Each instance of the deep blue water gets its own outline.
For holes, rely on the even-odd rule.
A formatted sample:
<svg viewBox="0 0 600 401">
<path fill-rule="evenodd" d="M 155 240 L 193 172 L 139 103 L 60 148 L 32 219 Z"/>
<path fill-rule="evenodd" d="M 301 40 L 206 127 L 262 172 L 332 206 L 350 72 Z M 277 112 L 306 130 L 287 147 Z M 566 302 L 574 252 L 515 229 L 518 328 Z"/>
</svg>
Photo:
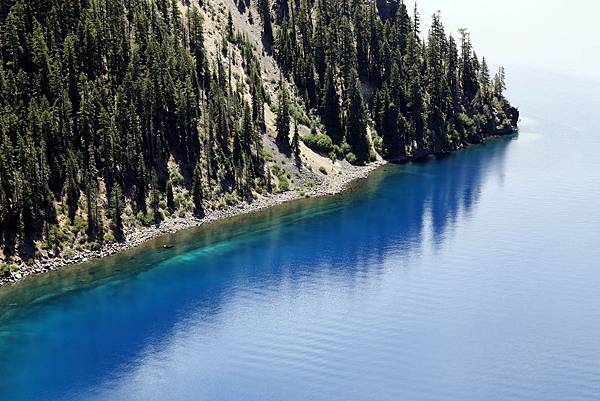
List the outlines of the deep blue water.
<svg viewBox="0 0 600 401">
<path fill-rule="evenodd" d="M 25 281 L 17 286 L 0 289 L 0 400 L 395 400 L 600 400 L 600 136 L 598 86 L 576 82 L 558 89 L 552 77 L 523 74 L 512 82 L 514 102 L 520 105 L 524 116 L 520 135 L 471 148 L 440 161 L 385 168 L 345 196 L 320 200 L 307 200 L 159 240 L 127 254 Z M 164 242 L 178 245 L 172 250 L 160 249 Z"/>
</svg>

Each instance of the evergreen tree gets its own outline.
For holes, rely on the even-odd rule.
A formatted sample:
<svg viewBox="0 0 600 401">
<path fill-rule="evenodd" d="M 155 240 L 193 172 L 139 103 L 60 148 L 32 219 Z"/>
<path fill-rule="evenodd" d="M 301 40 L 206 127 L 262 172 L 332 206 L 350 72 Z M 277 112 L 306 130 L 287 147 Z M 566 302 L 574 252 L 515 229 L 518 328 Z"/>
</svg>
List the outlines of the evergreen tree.
<svg viewBox="0 0 600 401">
<path fill-rule="evenodd" d="M 328 67 L 325 76 L 325 83 L 322 98 L 322 110 L 323 122 L 327 132 L 334 142 L 338 144 L 343 141 L 343 134 L 341 118 L 340 102 L 335 82 L 334 74 L 332 68 Z"/>
<path fill-rule="evenodd" d="M 503 99 L 504 97 L 504 92 L 506 89 L 506 83 L 505 70 L 503 66 L 499 66 L 499 70 L 494 79 L 494 95 L 499 99 Z"/>
<path fill-rule="evenodd" d="M 89 156 L 85 190 L 86 190 L 87 212 L 87 225 L 88 237 L 93 240 L 101 237 L 102 224 L 101 219 L 99 199 L 99 188 L 97 179 L 98 172 L 91 147 L 88 150 Z"/>
<path fill-rule="evenodd" d="M 137 207 L 139 211 L 146 212 L 146 193 L 147 188 L 146 177 L 146 171 L 145 162 L 143 156 L 140 154 L 138 157 L 136 186 L 136 190 L 137 194 L 136 199 Z"/>
<path fill-rule="evenodd" d="M 490 87 L 491 89 L 491 82 L 489 69 L 485 57 L 482 60 L 480 71 L 480 78 L 479 82 L 481 98 L 483 102 L 489 102 L 491 94 Z"/>
<path fill-rule="evenodd" d="M 199 87 L 204 87 L 206 82 L 207 66 L 206 56 L 204 46 L 204 42 L 203 19 L 197 7 L 193 5 L 188 11 L 189 46 L 191 53 L 194 57 L 196 81 Z"/>
<path fill-rule="evenodd" d="M 461 69 L 461 75 L 463 94 L 464 100 L 468 106 L 474 98 L 478 90 L 477 83 L 476 72 L 473 63 L 473 57 L 470 36 L 466 30 L 461 30 L 461 46 L 462 50 L 461 61 L 462 64 Z"/>
<path fill-rule="evenodd" d="M 204 217 L 203 197 L 202 180 L 201 166 L 200 161 L 198 161 L 193 176 L 192 189 L 191 193 L 194 206 L 194 211 L 197 217 Z"/>
<path fill-rule="evenodd" d="M 207 0 L 194 4 L 177 0 L 102 0 L 35 1 L 13 0 L 0 3 L 0 255 L 18 255 L 19 246 L 54 242 L 58 231 L 65 231 L 70 242 L 85 240 L 79 230 L 79 218 L 87 220 L 88 241 L 103 241 L 103 220 L 108 217 L 116 238 L 122 237 L 121 215 L 127 205 L 135 209 L 140 224 L 146 223 L 148 206 L 158 220 L 163 196 L 171 213 L 176 209 L 173 191 L 173 169 L 180 170 L 184 178 L 176 183 L 191 194 L 197 214 L 203 215 L 202 204 L 236 191 L 247 198 L 264 183 L 272 191 L 270 166 L 262 149 L 262 138 L 270 134 L 265 118 L 265 104 L 277 110 L 275 131 L 280 148 L 300 163 L 298 123 L 317 127 L 321 124 L 332 141 L 334 152 L 356 163 L 367 163 L 372 156 L 369 132 L 373 132 L 376 148 L 387 158 L 420 157 L 432 153 L 445 153 L 495 134 L 513 132 L 520 114 L 505 98 L 506 82 L 504 67 L 492 78 L 486 60 L 477 58 L 467 31 L 462 31 L 459 41 L 445 34 L 440 16 L 435 14 L 427 38 L 421 38 L 421 23 L 417 8 L 410 16 L 403 1 L 399 1 L 395 17 L 377 6 L 386 2 L 363 2 L 355 0 L 275 0 L 259 0 L 256 6 L 262 20 L 264 49 L 273 54 L 283 75 L 275 103 L 261 73 L 267 68 L 256 44 L 237 27 L 236 9 L 230 9 L 222 35 L 224 52 L 209 53 L 205 45 L 203 12 L 212 19 L 215 7 Z M 294 128 L 290 139 L 291 93 L 294 93 Z M 57 228 L 65 216 L 71 224 Z"/>
<path fill-rule="evenodd" d="M 292 139 L 291 147 L 295 160 L 298 165 L 300 165 L 301 161 L 301 160 L 300 138 L 298 128 L 298 124 L 296 120 L 294 120 L 294 131 Z"/>
<path fill-rule="evenodd" d="M 230 10 L 228 13 L 227 32 L 227 37 L 228 41 L 233 42 L 235 41 L 235 35 L 233 22 L 233 18 Z"/>
<path fill-rule="evenodd" d="M 156 173 L 157 172 L 153 170 L 151 174 L 151 182 L 150 203 L 152 212 L 154 219 L 157 223 L 161 221 L 162 218 L 160 210 L 160 192 L 158 186 L 158 178 Z"/>
<path fill-rule="evenodd" d="M 263 23 L 263 40 L 268 49 L 273 41 L 273 31 L 271 19 L 271 11 L 270 0 L 258 0 L 258 7 L 259 13 Z"/>
<path fill-rule="evenodd" d="M 405 118 L 402 116 L 398 107 L 389 96 L 389 91 L 386 87 L 382 92 L 380 116 L 381 121 L 378 127 L 382 135 L 383 143 L 383 149 L 386 157 L 391 159 L 400 158 L 405 156 L 405 133 L 407 124 Z"/>
<path fill-rule="evenodd" d="M 166 189 L 167 207 L 169 212 L 172 213 L 175 211 L 176 207 L 174 197 L 172 181 L 168 180 L 167 182 Z"/>
<path fill-rule="evenodd" d="M 290 118 L 290 108 L 289 101 L 290 103 L 288 92 L 282 81 L 280 81 L 280 87 L 278 97 L 278 104 L 276 120 L 276 131 L 277 137 L 276 139 L 279 146 L 285 151 L 289 151 Z"/>
<path fill-rule="evenodd" d="M 349 101 L 349 105 L 346 129 L 346 138 L 356 158 L 356 163 L 363 164 L 369 161 L 370 147 L 370 142 L 367 135 L 367 119 L 366 110 L 360 89 L 360 85 L 356 70 L 352 70 L 350 74 L 350 87 L 348 93 Z"/>
<path fill-rule="evenodd" d="M 124 210 L 124 205 L 125 203 L 122 189 L 119 183 L 115 183 L 112 189 L 110 200 L 111 202 L 111 211 L 113 223 L 113 231 L 115 238 L 119 241 L 123 240 L 124 236 L 124 231 L 122 215 Z"/>
<path fill-rule="evenodd" d="M 68 208 L 68 216 L 72 224 L 73 223 L 79 206 L 80 190 L 78 182 L 78 175 L 76 163 L 74 156 L 71 154 L 69 154 L 67 160 L 67 169 L 66 173 L 67 177 L 66 184 L 66 194 L 67 198 L 66 200 Z"/>
<path fill-rule="evenodd" d="M 443 153 L 449 151 L 449 138 L 447 130 L 446 112 L 448 109 L 448 103 L 450 99 L 449 89 L 446 72 L 447 46 L 446 38 L 439 14 L 434 14 L 433 20 L 429 36 L 427 52 L 428 84 L 428 91 L 430 95 L 430 101 L 428 113 L 428 126 L 431 131 L 433 153 Z"/>
</svg>

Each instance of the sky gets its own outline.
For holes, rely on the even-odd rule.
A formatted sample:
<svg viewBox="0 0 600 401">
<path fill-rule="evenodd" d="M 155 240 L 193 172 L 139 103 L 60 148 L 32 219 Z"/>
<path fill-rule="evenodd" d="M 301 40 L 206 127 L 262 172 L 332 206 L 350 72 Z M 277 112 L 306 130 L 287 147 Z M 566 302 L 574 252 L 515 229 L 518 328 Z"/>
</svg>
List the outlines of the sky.
<svg viewBox="0 0 600 401">
<path fill-rule="evenodd" d="M 598 19 L 600 12 L 600 3 L 595 0 L 493 0 L 419 0 L 418 5 L 422 20 L 428 29 L 432 14 L 440 10 L 447 33 L 453 33 L 456 38 L 458 28 L 467 28 L 471 34 L 473 44 L 478 55 L 485 56 L 490 65 L 506 65 L 509 75 L 511 68 L 547 71 L 600 81 L 600 23 Z M 412 13 L 413 0 L 407 0 L 406 3 Z"/>
</svg>

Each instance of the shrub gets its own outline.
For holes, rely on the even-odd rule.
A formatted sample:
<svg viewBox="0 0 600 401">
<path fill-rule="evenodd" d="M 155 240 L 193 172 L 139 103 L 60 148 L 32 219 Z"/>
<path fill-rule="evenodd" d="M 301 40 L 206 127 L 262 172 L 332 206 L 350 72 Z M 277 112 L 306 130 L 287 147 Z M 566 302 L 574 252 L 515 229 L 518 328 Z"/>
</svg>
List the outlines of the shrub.
<svg viewBox="0 0 600 401">
<path fill-rule="evenodd" d="M 101 248 L 100 244 L 99 244 L 96 242 L 89 242 L 91 243 L 86 243 L 83 248 L 91 251 L 99 251 Z"/>
<path fill-rule="evenodd" d="M 325 167 L 321 166 L 320 168 L 319 166 L 319 170 L 322 174 L 327 175 L 328 173 Z"/>
<path fill-rule="evenodd" d="M 290 106 L 290 113 L 291 115 L 299 124 L 310 127 L 312 123 L 310 119 L 306 114 L 303 109 L 299 107 L 294 103 L 293 102 Z"/>
<path fill-rule="evenodd" d="M 273 157 L 272 154 L 267 150 L 268 149 L 262 148 L 260 152 L 262 156 L 266 161 L 271 162 L 273 161 Z"/>
<path fill-rule="evenodd" d="M 68 249 L 62 253 L 62 257 L 66 259 L 73 259 L 75 256 L 75 251 L 71 249 Z"/>
<path fill-rule="evenodd" d="M 0 276 L 9 276 L 12 271 L 16 269 L 16 266 L 13 264 L 7 263 L 3 263 L 1 264 L 0 265 Z"/>
<path fill-rule="evenodd" d="M 59 249 L 63 246 L 61 245 L 68 240 L 68 238 L 64 231 L 57 225 L 54 225 L 48 230 L 46 240 L 43 247 L 49 250 Z"/>
<path fill-rule="evenodd" d="M 240 200 L 239 196 L 235 193 L 226 193 L 223 198 L 225 204 L 229 206 L 234 205 L 240 202 Z"/>
<path fill-rule="evenodd" d="M 272 167 L 272 171 L 275 176 L 279 177 L 282 173 L 282 169 L 281 167 L 277 165 L 273 165 Z"/>
<path fill-rule="evenodd" d="M 76 235 L 77 234 L 81 232 L 85 232 L 87 225 L 86 221 L 79 215 L 76 215 L 74 219 L 73 226 L 73 231 Z"/>
<path fill-rule="evenodd" d="M 180 205 L 184 205 L 186 203 L 186 199 L 185 195 L 181 193 L 177 193 L 174 197 L 174 201 L 175 207 L 176 209 L 180 207 Z"/>
<path fill-rule="evenodd" d="M 384 148 L 383 141 L 382 137 L 373 132 L 372 137 L 373 145 L 376 151 L 380 154 L 384 154 Z"/>
<path fill-rule="evenodd" d="M 458 117 L 459 123 L 466 127 L 470 127 L 474 125 L 474 120 L 464 113 L 459 113 Z"/>
<path fill-rule="evenodd" d="M 317 135 L 311 133 L 303 138 L 303 142 L 310 148 L 318 152 L 325 153 L 329 153 L 334 150 L 334 146 L 332 141 L 330 137 L 325 134 L 321 133 L 315 134 Z"/>
<path fill-rule="evenodd" d="M 112 231 L 107 231 L 109 232 L 106 232 L 103 239 L 105 243 L 113 243 L 117 240 L 116 239 Z"/>
<path fill-rule="evenodd" d="M 172 183 L 174 186 L 179 184 L 183 181 L 183 177 L 179 170 L 179 167 L 174 167 L 170 169 L 169 174 L 169 178 Z"/>
<path fill-rule="evenodd" d="M 349 153 L 351 152 L 351 148 L 349 144 L 347 142 L 343 142 L 340 146 L 339 148 L 340 150 L 340 156 L 343 157 Z"/>
<path fill-rule="evenodd" d="M 283 175 L 278 177 L 279 179 L 279 181 L 278 188 L 280 192 L 285 192 L 289 191 L 289 182 L 287 178 Z"/>
<path fill-rule="evenodd" d="M 138 218 L 141 224 L 145 226 L 150 226 L 154 224 L 156 220 L 154 214 L 152 210 L 148 210 L 146 214 L 145 214 L 141 212 L 138 213 Z"/>
<path fill-rule="evenodd" d="M 375 152 L 371 149 L 369 151 L 369 161 L 371 162 L 375 162 L 377 160 L 377 156 Z"/>
<path fill-rule="evenodd" d="M 349 152 L 346 156 L 346 160 L 351 164 L 355 164 L 357 161 L 358 160 L 355 154 L 351 152 Z"/>
</svg>

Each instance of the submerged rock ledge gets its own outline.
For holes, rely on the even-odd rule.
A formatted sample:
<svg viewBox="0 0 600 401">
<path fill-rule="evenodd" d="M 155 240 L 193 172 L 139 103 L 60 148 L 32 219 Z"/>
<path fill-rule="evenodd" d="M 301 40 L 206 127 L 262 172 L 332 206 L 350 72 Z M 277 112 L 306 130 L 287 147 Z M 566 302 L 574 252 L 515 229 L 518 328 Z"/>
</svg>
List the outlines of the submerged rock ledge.
<svg viewBox="0 0 600 401">
<path fill-rule="evenodd" d="M 244 202 L 221 209 L 208 211 L 204 218 L 189 216 L 182 218 L 169 218 L 159 224 L 148 227 L 134 227 L 126 231 L 124 241 L 105 245 L 98 251 L 86 250 L 77 251 L 71 258 L 57 257 L 48 257 L 36 260 L 30 264 L 22 263 L 7 276 L 0 278 L 0 287 L 18 282 L 30 276 L 42 274 L 68 266 L 74 265 L 109 256 L 134 248 L 152 239 L 210 223 L 241 215 L 250 214 L 291 201 L 303 198 L 314 198 L 337 195 L 345 191 L 355 181 L 368 178 L 371 172 L 388 163 L 388 161 L 378 160 L 365 166 L 350 166 L 342 170 L 341 174 L 325 176 L 318 186 L 305 192 L 291 191 L 276 194 L 260 195 L 250 203 Z M 489 141 L 499 137 L 513 135 L 519 132 L 517 124 L 513 122 L 512 126 L 497 130 L 495 134 L 487 136 L 483 142 Z M 389 161 L 393 163 L 404 163 L 412 161 L 422 160 L 431 155 L 417 155 Z M 514 116 L 518 121 L 519 115 L 517 109 Z M 464 148 L 461 147 L 450 153 L 454 153 Z"/>
<path fill-rule="evenodd" d="M 157 225 L 153 225 L 149 227 L 134 227 L 126 231 L 124 242 L 108 244 L 96 251 L 88 250 L 77 251 L 71 258 L 57 257 L 48 257 L 36 260 L 31 264 L 22 263 L 7 276 L 0 278 L 0 287 L 18 282 L 30 276 L 38 275 L 62 268 L 117 254 L 123 251 L 134 248 L 152 239 L 229 218 L 253 213 L 288 202 L 304 198 L 314 198 L 337 195 L 345 191 L 355 181 L 368 178 L 370 173 L 388 163 L 388 161 L 378 160 L 365 166 L 350 166 L 344 169 L 341 174 L 325 176 L 318 186 L 303 193 L 296 191 L 290 191 L 276 194 L 260 195 L 250 203 L 244 202 L 221 209 L 208 211 L 204 218 L 189 216 L 182 218 L 170 218 Z M 517 124 L 497 130 L 495 134 L 487 136 L 484 142 L 500 137 L 513 135 L 519 132 Z M 395 163 L 404 163 L 412 161 L 421 160 L 430 155 L 413 156 L 389 161 Z M 450 153 L 460 151 L 461 147 Z M 515 116 L 519 118 L 518 110 Z"/>
<path fill-rule="evenodd" d="M 57 257 L 49 257 L 33 261 L 30 265 L 22 263 L 13 271 L 8 276 L 0 278 L 0 286 L 17 283 L 29 276 L 42 274 L 68 266 L 78 264 L 108 256 L 139 246 L 149 240 L 165 235 L 236 216 L 254 213 L 287 202 L 303 198 L 315 198 L 335 195 L 344 191 L 355 181 L 367 178 L 371 172 L 386 164 L 385 161 L 380 160 L 364 166 L 351 166 L 343 170 L 342 174 L 325 176 L 318 186 L 303 193 L 295 191 L 291 191 L 277 194 L 261 195 L 251 203 L 244 202 L 218 210 L 209 211 L 204 218 L 193 217 L 175 218 L 167 219 L 159 224 L 148 227 L 136 227 L 126 231 L 124 242 L 108 244 L 96 251 L 88 250 L 77 251 L 71 258 Z"/>
</svg>

